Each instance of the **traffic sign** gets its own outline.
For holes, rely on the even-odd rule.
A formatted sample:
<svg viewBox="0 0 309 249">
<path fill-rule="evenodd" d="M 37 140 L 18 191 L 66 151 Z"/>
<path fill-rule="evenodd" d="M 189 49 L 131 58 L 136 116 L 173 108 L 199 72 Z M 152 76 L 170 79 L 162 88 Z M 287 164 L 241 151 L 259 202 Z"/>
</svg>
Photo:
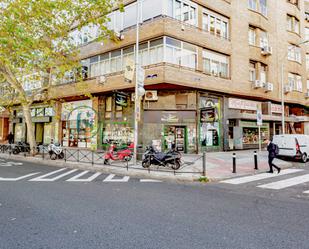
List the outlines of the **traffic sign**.
<svg viewBox="0 0 309 249">
<path fill-rule="evenodd" d="M 257 124 L 258 126 L 262 126 L 263 122 L 263 119 L 261 110 L 257 110 Z"/>
</svg>

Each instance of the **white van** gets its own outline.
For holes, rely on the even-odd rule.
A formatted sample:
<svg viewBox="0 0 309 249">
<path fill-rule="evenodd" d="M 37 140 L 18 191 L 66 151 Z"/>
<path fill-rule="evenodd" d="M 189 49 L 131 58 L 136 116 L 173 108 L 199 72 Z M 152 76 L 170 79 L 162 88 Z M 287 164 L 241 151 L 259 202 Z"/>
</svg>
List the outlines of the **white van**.
<svg viewBox="0 0 309 249">
<path fill-rule="evenodd" d="M 292 157 L 296 159 L 300 159 L 305 163 L 309 158 L 309 135 L 291 134 L 285 134 L 283 135 L 275 135 L 273 138 L 273 143 L 277 144 L 279 148 L 279 153 L 278 157 Z"/>
</svg>

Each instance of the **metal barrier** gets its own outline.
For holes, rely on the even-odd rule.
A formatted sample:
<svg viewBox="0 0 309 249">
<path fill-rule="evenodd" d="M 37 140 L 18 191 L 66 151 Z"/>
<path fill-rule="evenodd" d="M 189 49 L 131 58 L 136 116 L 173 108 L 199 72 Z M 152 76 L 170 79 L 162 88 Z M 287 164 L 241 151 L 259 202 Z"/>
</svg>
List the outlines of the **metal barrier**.
<svg viewBox="0 0 309 249">
<path fill-rule="evenodd" d="M 156 153 L 148 153 L 147 158 L 150 160 L 149 165 L 143 167 L 143 161 L 139 160 L 135 166 L 133 163 L 133 151 L 128 159 L 128 156 L 122 160 L 117 160 L 117 151 L 113 152 L 116 160 L 106 160 L 107 151 L 95 151 L 77 148 L 63 148 L 63 159 L 55 159 L 58 160 L 63 160 L 66 162 L 74 162 L 90 164 L 94 166 L 111 167 L 124 168 L 128 170 L 139 170 L 151 172 L 164 172 L 171 173 L 175 175 L 180 174 L 194 174 L 206 176 L 206 152 L 201 155 L 186 155 L 178 153 L 172 154 L 169 163 L 163 163 L 155 162 L 155 157 L 159 155 Z M 0 144 L 0 154 L 8 154 L 12 156 L 17 155 L 22 155 L 25 157 L 31 157 L 31 151 L 29 146 L 23 146 L 15 144 Z M 48 150 L 48 146 L 44 145 L 40 145 L 32 149 L 36 153 L 35 157 L 39 157 L 45 160 L 51 160 Z M 137 157 L 141 159 L 145 153 L 138 153 Z"/>
</svg>

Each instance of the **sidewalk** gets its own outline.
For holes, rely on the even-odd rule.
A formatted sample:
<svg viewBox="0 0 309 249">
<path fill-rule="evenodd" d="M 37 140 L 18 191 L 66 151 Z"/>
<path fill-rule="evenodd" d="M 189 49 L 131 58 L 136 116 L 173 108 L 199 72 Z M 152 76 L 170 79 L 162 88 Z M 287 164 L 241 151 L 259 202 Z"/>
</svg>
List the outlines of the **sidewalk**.
<svg viewBox="0 0 309 249">
<path fill-rule="evenodd" d="M 11 160 L 20 160 L 26 162 L 30 162 L 38 164 L 42 164 L 59 167 L 76 168 L 84 170 L 98 171 L 107 173 L 111 173 L 121 175 L 126 175 L 134 177 L 149 178 L 170 181 L 196 181 L 202 176 L 203 166 L 203 160 L 202 155 L 183 155 L 182 161 L 185 162 L 180 169 L 176 171 L 164 167 L 152 166 L 149 170 L 142 167 L 140 161 L 136 166 L 131 162 L 127 164 L 123 162 L 114 162 L 110 165 L 104 165 L 102 158 L 103 154 L 96 154 L 94 161 L 90 162 L 87 158 L 83 158 L 82 155 L 86 155 L 91 158 L 91 154 L 87 155 L 85 151 L 79 151 L 78 161 L 70 157 L 66 161 L 60 160 L 52 161 L 45 155 L 44 160 L 40 154 L 34 157 L 19 155 L 0 154 L 0 157 Z M 258 152 L 258 166 L 259 170 L 254 170 L 254 150 L 247 150 L 245 151 L 223 152 L 212 152 L 206 153 L 206 177 L 212 181 L 218 181 L 223 179 L 246 175 L 255 174 L 260 172 L 264 172 L 268 170 L 267 156 L 267 151 Z M 275 159 L 274 163 L 283 168 L 295 167 L 296 163 Z M 232 157 L 233 153 L 236 153 L 236 173 L 232 173 Z"/>
</svg>

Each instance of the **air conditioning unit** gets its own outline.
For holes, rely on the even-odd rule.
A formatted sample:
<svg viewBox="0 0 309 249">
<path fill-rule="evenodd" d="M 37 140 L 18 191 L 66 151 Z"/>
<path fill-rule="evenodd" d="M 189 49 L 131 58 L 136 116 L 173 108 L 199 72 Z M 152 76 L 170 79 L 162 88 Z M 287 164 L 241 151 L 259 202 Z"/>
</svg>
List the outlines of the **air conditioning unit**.
<svg viewBox="0 0 309 249">
<path fill-rule="evenodd" d="M 259 80 L 255 80 L 253 83 L 253 88 L 263 88 L 263 84 L 264 86 L 263 82 L 262 82 Z"/>
<path fill-rule="evenodd" d="M 146 91 L 145 94 L 145 100 L 148 101 L 157 101 L 158 99 L 157 91 Z"/>
<path fill-rule="evenodd" d="M 292 86 L 288 85 L 287 84 L 284 88 L 284 92 L 287 93 L 288 93 L 292 92 L 293 88 L 292 90 Z"/>
<path fill-rule="evenodd" d="M 262 47 L 261 50 L 261 54 L 264 55 L 271 55 L 272 53 L 272 47 L 268 46 L 264 46 L 266 47 Z"/>
<path fill-rule="evenodd" d="M 309 98 L 309 92 L 308 90 L 305 94 L 305 98 Z"/>
<path fill-rule="evenodd" d="M 273 88 L 273 84 L 268 82 L 269 83 L 266 83 L 264 87 L 266 92 L 268 92 L 273 91 L 274 87 Z"/>
</svg>

